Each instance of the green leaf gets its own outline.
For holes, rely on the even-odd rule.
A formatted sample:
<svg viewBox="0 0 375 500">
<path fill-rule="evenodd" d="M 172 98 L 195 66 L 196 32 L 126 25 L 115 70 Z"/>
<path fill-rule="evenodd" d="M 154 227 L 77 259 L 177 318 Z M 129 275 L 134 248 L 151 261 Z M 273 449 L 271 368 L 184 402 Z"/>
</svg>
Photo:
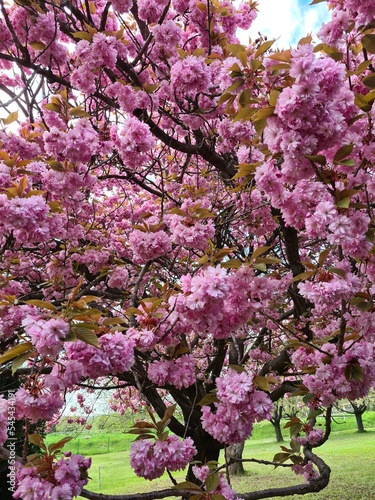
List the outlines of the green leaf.
<svg viewBox="0 0 375 500">
<path fill-rule="evenodd" d="M 195 215 L 200 218 L 210 218 L 215 217 L 215 214 L 206 208 L 200 207 L 195 210 Z"/>
<path fill-rule="evenodd" d="M 52 170 L 60 172 L 64 172 L 65 170 L 63 164 L 59 161 L 55 160 L 51 160 L 46 163 L 52 168 Z"/>
<path fill-rule="evenodd" d="M 307 420 L 313 419 L 323 414 L 325 412 L 322 410 L 310 410 L 308 415 Z"/>
<path fill-rule="evenodd" d="M 126 323 L 127 323 L 127 320 L 123 318 L 119 317 L 113 317 L 111 318 L 107 318 L 103 320 L 101 324 L 104 326 L 121 324 Z"/>
<path fill-rule="evenodd" d="M 229 93 L 225 93 L 221 95 L 218 102 L 219 105 L 222 104 L 232 98 L 233 98 L 233 95 Z"/>
<path fill-rule="evenodd" d="M 316 270 L 312 271 L 306 271 L 296 276 L 292 279 L 292 283 L 295 282 L 299 281 L 303 281 L 313 276 L 316 272 Z"/>
<path fill-rule="evenodd" d="M 259 109 L 251 118 L 253 122 L 261 120 L 271 116 L 274 114 L 275 107 L 273 106 L 266 106 L 266 107 Z"/>
<path fill-rule="evenodd" d="M 273 462 L 283 463 L 287 461 L 290 457 L 290 453 L 287 453 L 281 452 L 274 455 Z"/>
<path fill-rule="evenodd" d="M 296 439 L 292 439 L 290 442 L 290 446 L 293 452 L 295 453 L 299 453 L 300 449 L 301 449 L 301 445 Z"/>
<path fill-rule="evenodd" d="M 220 478 L 218 473 L 210 473 L 206 479 L 206 481 L 205 482 L 207 491 L 212 491 L 218 487 Z"/>
<path fill-rule="evenodd" d="M 25 361 L 35 354 L 37 352 L 34 350 L 30 351 L 29 351 L 15 358 L 12 363 L 12 375 L 23 365 Z"/>
<path fill-rule="evenodd" d="M 233 121 L 235 122 L 241 120 L 246 120 L 253 116 L 254 114 L 254 108 L 248 107 L 243 107 L 245 108 L 240 108 L 238 112 L 237 112 Z"/>
<path fill-rule="evenodd" d="M 185 481 L 172 486 L 172 489 L 182 489 L 196 491 L 202 491 L 200 487 L 198 485 L 188 481 Z"/>
<path fill-rule="evenodd" d="M 3 364 L 23 354 L 28 351 L 30 351 L 33 347 L 33 346 L 30 342 L 26 342 L 18 345 L 10 349 L 0 356 L 0 364 Z"/>
<path fill-rule="evenodd" d="M 273 247 L 271 246 L 261 246 L 257 248 L 256 248 L 252 254 L 250 258 L 251 261 L 253 261 L 258 257 Z"/>
<path fill-rule="evenodd" d="M 270 387 L 270 382 L 267 377 L 263 376 L 256 376 L 253 381 L 256 386 L 263 390 L 267 392 L 270 392 L 271 388 Z"/>
<path fill-rule="evenodd" d="M 326 260 L 329 254 L 332 249 L 332 247 L 328 247 L 320 253 L 318 263 L 319 267 L 323 267 L 322 266 Z"/>
<path fill-rule="evenodd" d="M 31 305 L 44 309 L 53 310 L 51 311 L 56 311 L 57 309 L 52 303 L 41 300 L 33 299 L 32 300 L 28 300 L 24 302 L 26 303 L 24 304 Z"/>
<path fill-rule="evenodd" d="M 238 373 L 242 373 L 246 370 L 245 369 L 243 366 L 234 364 L 230 364 L 229 367 L 230 368 L 237 372 Z"/>
<path fill-rule="evenodd" d="M 371 89 L 375 89 L 375 74 L 374 74 L 367 76 L 362 79 L 362 83 L 368 88 Z"/>
<path fill-rule="evenodd" d="M 129 307 L 131 308 L 126 309 L 125 313 L 127 316 L 134 315 L 143 315 L 143 313 L 140 309 L 133 307 Z"/>
<path fill-rule="evenodd" d="M 277 103 L 277 100 L 280 94 L 280 92 L 276 90 L 271 90 L 270 93 L 269 98 L 270 106 L 275 107 Z"/>
<path fill-rule="evenodd" d="M 361 41 L 364 48 L 370 53 L 375 54 L 375 34 L 367 34 L 363 36 Z"/>
<path fill-rule="evenodd" d="M 372 61 L 370 60 L 365 60 L 361 62 L 356 69 L 355 74 L 360 74 L 364 71 L 368 69 L 368 68 L 372 63 Z"/>
<path fill-rule="evenodd" d="M 275 40 L 270 40 L 262 43 L 258 48 L 254 55 L 254 57 L 255 59 L 265 52 L 274 44 Z"/>
<path fill-rule="evenodd" d="M 266 272 L 267 268 L 266 264 L 262 263 L 256 263 L 252 266 L 256 269 L 262 272 Z"/>
<path fill-rule="evenodd" d="M 357 107 L 362 111 L 366 113 L 370 111 L 372 109 L 372 105 L 373 103 L 368 102 L 362 94 L 357 94 L 356 96 L 355 94 L 354 102 Z M 360 117 L 358 119 L 362 117 L 364 115 L 356 115 Z"/>
<path fill-rule="evenodd" d="M 235 90 L 246 82 L 245 81 L 243 78 L 237 78 L 233 84 L 229 87 L 226 90 L 227 93 Z"/>
<path fill-rule="evenodd" d="M 257 71 L 260 67 L 263 67 L 264 70 L 264 67 L 262 65 L 262 61 L 261 61 L 257 59 L 252 59 L 250 63 L 251 63 L 251 68 L 252 66 L 253 71 Z"/>
<path fill-rule="evenodd" d="M 226 261 L 225 261 L 220 264 L 222 268 L 227 269 L 239 269 L 242 265 L 242 263 L 240 259 L 230 259 Z"/>
<path fill-rule="evenodd" d="M 322 155 L 305 155 L 305 157 L 315 163 L 317 163 L 321 165 L 325 165 L 327 162 L 326 157 Z"/>
<path fill-rule="evenodd" d="M 239 101 L 238 101 L 241 107 L 245 107 L 251 101 L 252 93 L 250 89 L 246 89 L 240 94 Z"/>
<path fill-rule="evenodd" d="M 86 343 L 95 347 L 99 347 L 98 338 L 96 334 L 92 329 L 82 326 L 74 325 L 71 329 L 73 334 L 77 337 L 77 339 L 81 340 Z"/>
<path fill-rule="evenodd" d="M 345 209 L 349 208 L 350 204 L 350 197 L 345 197 L 337 202 L 337 207 L 341 208 L 345 208 Z"/>
<path fill-rule="evenodd" d="M 77 106 L 73 108 L 72 107 L 69 111 L 69 114 L 74 117 L 90 117 L 90 114 L 83 109 L 82 106 Z"/>
<path fill-rule="evenodd" d="M 48 103 L 44 105 L 44 108 L 51 111 L 58 113 L 61 113 L 61 106 L 60 106 L 57 104 L 52 103 Z"/>
<path fill-rule="evenodd" d="M 44 50 L 46 47 L 45 43 L 44 43 L 40 41 L 33 41 L 29 43 L 29 46 L 35 50 Z"/>
<path fill-rule="evenodd" d="M 332 268 L 330 268 L 329 271 L 338 275 L 341 277 L 345 278 L 346 276 L 346 272 L 342 269 L 334 267 Z"/>
<path fill-rule="evenodd" d="M 338 163 L 339 162 L 351 154 L 353 150 L 354 145 L 353 144 L 349 144 L 341 147 L 339 149 L 336 153 L 333 159 L 334 163 Z"/>
<path fill-rule="evenodd" d="M 4 125 L 8 125 L 12 123 L 18 119 L 18 111 L 14 111 L 9 114 L 7 118 L 3 119 L 2 120 L 2 121 Z"/>
<path fill-rule="evenodd" d="M 261 136 L 267 124 L 267 120 L 265 117 L 264 119 L 255 121 L 253 125 L 256 132 L 259 136 Z"/>
<path fill-rule="evenodd" d="M 237 172 L 233 177 L 232 179 L 236 179 L 249 176 L 250 175 L 255 173 L 257 166 L 259 166 L 259 163 L 255 163 L 251 164 L 247 163 L 242 163 L 237 165 Z"/>
<path fill-rule="evenodd" d="M 212 393 L 208 393 L 210 394 L 206 394 L 197 404 L 197 406 L 202 406 L 209 405 L 213 403 L 218 402 L 218 399 L 216 395 Z"/>
<path fill-rule="evenodd" d="M 87 32 L 83 31 L 76 31 L 78 32 L 73 32 L 72 35 L 74 38 L 87 40 L 87 41 L 91 42 L 92 40 L 93 35 Z"/>
<path fill-rule="evenodd" d="M 363 380 L 363 370 L 359 363 L 349 363 L 345 368 L 344 373 L 345 377 L 348 381 L 355 380 L 362 382 Z"/>
</svg>

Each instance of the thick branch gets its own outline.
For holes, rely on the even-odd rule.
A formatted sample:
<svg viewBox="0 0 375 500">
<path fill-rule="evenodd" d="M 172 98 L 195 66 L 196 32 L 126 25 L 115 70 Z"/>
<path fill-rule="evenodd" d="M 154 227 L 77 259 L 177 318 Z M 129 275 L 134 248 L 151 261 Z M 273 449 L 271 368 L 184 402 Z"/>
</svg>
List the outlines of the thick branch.
<svg viewBox="0 0 375 500">
<path fill-rule="evenodd" d="M 331 471 L 329 467 L 321 458 L 314 454 L 309 450 L 305 450 L 305 457 L 316 465 L 319 471 L 319 476 L 313 479 L 308 483 L 278 488 L 274 488 L 248 493 L 240 494 L 240 498 L 244 500 L 256 500 L 266 498 L 270 498 L 278 496 L 284 497 L 294 495 L 303 495 L 309 493 L 321 491 L 328 485 Z"/>
<path fill-rule="evenodd" d="M 328 485 L 331 471 L 327 464 L 319 457 L 308 450 L 305 450 L 305 457 L 316 465 L 319 471 L 319 476 L 313 479 L 308 483 L 280 488 L 274 488 L 265 490 L 239 494 L 238 498 L 245 500 L 255 500 L 280 496 L 302 495 L 313 492 L 319 492 Z M 90 500 L 153 500 L 179 496 L 188 498 L 194 494 L 194 490 L 187 490 L 168 489 L 159 491 L 127 495 L 107 495 L 83 490 L 81 496 Z M 270 462 L 266 464 L 275 465 Z"/>
<path fill-rule="evenodd" d="M 167 489 L 158 491 L 146 493 L 142 493 L 126 495 L 109 495 L 97 493 L 92 492 L 87 490 L 83 490 L 80 494 L 81 497 L 86 498 L 90 500 L 152 500 L 161 499 L 169 497 L 183 497 L 188 498 L 192 495 L 193 491 L 192 490 L 174 489 Z"/>
</svg>

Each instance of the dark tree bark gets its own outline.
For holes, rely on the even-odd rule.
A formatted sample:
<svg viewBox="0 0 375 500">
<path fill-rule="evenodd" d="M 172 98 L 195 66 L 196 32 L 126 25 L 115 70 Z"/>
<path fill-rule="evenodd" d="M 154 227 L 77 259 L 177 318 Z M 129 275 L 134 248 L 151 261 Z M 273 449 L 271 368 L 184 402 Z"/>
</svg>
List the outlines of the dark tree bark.
<svg viewBox="0 0 375 500">
<path fill-rule="evenodd" d="M 362 413 L 357 413 L 355 412 L 356 423 L 357 425 L 357 429 L 359 433 L 363 433 L 366 432 L 364 428 L 363 420 L 362 417 Z"/>
<path fill-rule="evenodd" d="M 228 447 L 226 452 L 227 460 L 229 461 L 232 459 L 236 461 L 228 466 L 228 472 L 231 477 L 236 476 L 240 476 L 245 474 L 245 472 L 242 461 L 241 461 L 243 453 L 244 447 L 244 442 L 239 444 L 234 444 Z"/>
</svg>

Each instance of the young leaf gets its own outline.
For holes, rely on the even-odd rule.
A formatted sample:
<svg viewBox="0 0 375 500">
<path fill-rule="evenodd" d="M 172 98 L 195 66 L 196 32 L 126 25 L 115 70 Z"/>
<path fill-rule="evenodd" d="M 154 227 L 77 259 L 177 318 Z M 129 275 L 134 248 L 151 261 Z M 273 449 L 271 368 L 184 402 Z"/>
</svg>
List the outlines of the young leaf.
<svg viewBox="0 0 375 500">
<path fill-rule="evenodd" d="M 3 119 L 2 120 L 4 125 L 8 125 L 12 123 L 18 119 L 18 111 L 14 111 L 9 114 L 7 118 Z"/>
<path fill-rule="evenodd" d="M 48 452 L 51 453 L 58 451 L 60 451 L 67 443 L 73 439 L 73 438 L 68 436 L 64 438 L 55 443 L 53 443 L 48 446 Z"/>
<path fill-rule="evenodd" d="M 43 439 L 39 434 L 30 434 L 28 437 L 29 442 L 37 446 L 45 451 L 47 451 L 47 449 Z"/>
</svg>

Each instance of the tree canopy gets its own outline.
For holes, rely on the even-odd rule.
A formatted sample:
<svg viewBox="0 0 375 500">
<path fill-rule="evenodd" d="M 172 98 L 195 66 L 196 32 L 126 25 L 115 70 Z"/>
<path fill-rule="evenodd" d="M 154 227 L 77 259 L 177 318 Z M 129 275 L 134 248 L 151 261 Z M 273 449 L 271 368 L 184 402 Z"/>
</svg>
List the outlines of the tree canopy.
<svg viewBox="0 0 375 500">
<path fill-rule="evenodd" d="M 341 399 L 363 399 L 375 385 L 374 228 L 375 181 L 374 177 L 375 9 L 374 1 L 331 0 L 331 19 L 320 28 L 318 44 L 309 34 L 293 48 L 274 48 L 274 41 L 260 36 L 245 46 L 239 42 L 237 29 L 248 30 L 256 16 L 256 2 L 177 0 L 0 0 L 0 90 L 2 97 L 0 143 L 0 359 L 2 375 L 18 381 L 12 404 L 6 391 L 0 399 L 0 439 L 2 457 L 10 457 L 7 429 L 11 406 L 24 427 L 25 441 L 13 471 L 15 500 L 68 500 L 78 495 L 94 500 L 115 498 L 83 489 L 87 482 L 90 458 L 61 451 L 67 439 L 47 448 L 40 436 L 29 432 L 30 425 L 58 420 L 68 392 L 84 387 L 115 389 L 116 410 L 146 405 L 150 419 L 136 422 L 130 431 L 136 436 L 129 455 L 136 474 L 151 481 L 169 470 L 171 489 L 134 495 L 119 495 L 117 500 L 176 497 L 200 499 L 249 500 L 319 491 L 328 485 L 330 470 L 316 451 L 330 436 L 331 407 Z M 249 438 L 255 422 L 271 418 L 274 402 L 301 395 L 309 417 L 289 419 L 291 443 L 268 464 L 286 466 L 302 477 L 299 485 L 237 494 L 229 484 L 219 451 Z M 186 468 L 187 481 L 173 486 L 173 471 Z M 41 447 L 41 453 L 28 456 L 28 442 Z M 318 415 L 324 417 L 324 427 L 315 426 Z"/>
</svg>

